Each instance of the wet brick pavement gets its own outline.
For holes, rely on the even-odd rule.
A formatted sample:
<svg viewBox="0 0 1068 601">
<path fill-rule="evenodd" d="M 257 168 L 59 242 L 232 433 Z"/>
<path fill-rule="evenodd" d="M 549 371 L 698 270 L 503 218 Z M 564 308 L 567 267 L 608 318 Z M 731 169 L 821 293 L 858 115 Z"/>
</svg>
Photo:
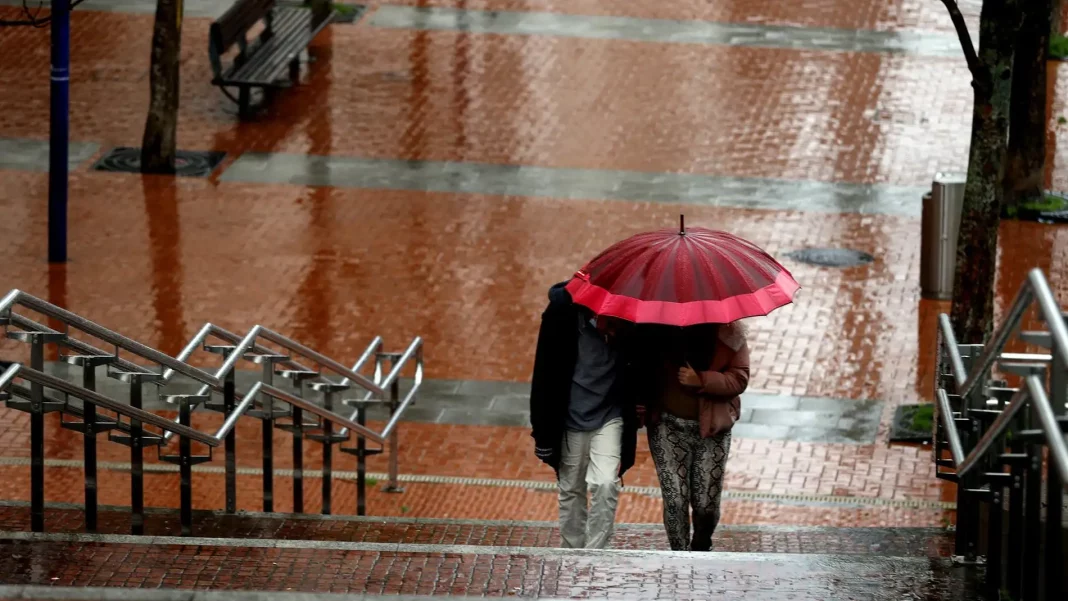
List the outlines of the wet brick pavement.
<svg viewBox="0 0 1068 601">
<path fill-rule="evenodd" d="M 876 556 L 712 554 L 683 555 L 661 552 L 595 552 L 540 550 L 480 553 L 477 547 L 426 547 L 409 552 L 334 543 L 338 548 L 300 543 L 281 546 L 266 540 L 264 548 L 255 546 L 256 540 L 239 547 L 206 544 L 182 545 L 181 539 L 144 539 L 143 545 L 126 542 L 84 542 L 80 539 L 69 542 L 25 542 L 0 539 L 0 573 L 5 584 L 51 584 L 57 586 L 103 586 L 186 589 L 199 588 L 308 592 L 416 594 L 462 594 L 478 596 L 606 597 L 633 599 L 705 599 L 719 595 L 759 595 L 761 599 L 818 600 L 860 598 L 876 601 L 909 598 L 942 599 L 975 599 L 975 583 L 960 569 L 950 568 L 948 560 Z"/>
<path fill-rule="evenodd" d="M 207 320 L 239 332 L 262 323 L 344 362 L 352 362 L 376 333 L 394 350 L 418 334 L 427 338 L 427 375 L 436 379 L 521 382 L 529 379 L 536 325 L 548 284 L 566 277 L 607 244 L 637 231 L 674 223 L 684 210 L 689 222 L 738 232 L 779 256 L 804 247 L 846 247 L 873 254 L 874 264 L 840 271 L 786 261 L 804 287 L 797 304 L 752 322 L 753 390 L 773 395 L 883 403 L 873 445 L 737 438 L 729 467 L 728 492 L 779 495 L 775 500 L 727 496 L 726 523 L 938 526 L 953 514 L 932 505 L 884 505 L 879 502 L 938 502 L 954 495 L 933 479 L 927 449 L 885 445 L 889 419 L 896 405 L 930 399 L 935 319 L 947 306 L 918 299 L 919 224 L 914 208 L 862 215 L 864 192 L 886 189 L 914 201 L 935 171 L 964 165 L 971 94 L 960 58 L 640 40 L 376 28 L 375 4 L 358 25 L 332 27 L 315 41 L 303 86 L 286 92 L 264 116 L 244 124 L 210 82 L 205 48 L 208 20 L 190 17 L 184 25 L 180 146 L 231 153 L 218 173 L 239 168 L 249 151 L 310 165 L 456 165 L 461 177 L 512 185 L 502 171 L 553 175 L 554 185 L 427 191 L 429 178 L 350 188 L 210 179 L 182 180 L 89 172 L 92 159 L 111 146 L 139 144 L 146 93 L 151 14 L 79 11 L 74 16 L 72 137 L 84 159 L 71 178 L 71 264 L 50 268 L 44 264 L 45 215 L 38 200 L 47 197 L 47 175 L 33 171 L 41 146 L 5 167 L 0 195 L 0 292 L 19 287 L 174 355 Z M 923 0 L 675 3 L 533 0 L 396 2 L 395 5 L 550 13 L 572 17 L 588 15 L 762 25 L 764 33 L 787 27 L 900 31 L 942 40 L 951 28 L 941 5 Z M 405 423 L 401 431 L 403 473 L 545 482 L 552 476 L 531 457 L 526 428 Z M 402 495 L 371 493 L 372 512 L 393 515 L 553 519 L 553 495 L 545 489 L 419 482 Z M 48 33 L 24 27 L 0 36 L 0 139 L 44 140 L 47 117 Z M 1030 266 L 1046 268 L 1058 295 L 1066 297 L 1065 229 L 1027 224 L 1004 224 L 997 308 L 1002 310 Z M 607 173 L 645 174 L 626 197 L 564 194 L 566 175 L 580 188 Z M 678 186 L 689 177 L 705 182 L 710 198 L 771 177 L 776 185 L 747 190 L 761 210 L 699 203 L 697 188 Z M 26 417 L 0 408 L 0 460 L 26 459 Z M 77 465 L 47 468 L 50 500 L 79 502 L 82 476 Z M 29 469 L 17 463 L 0 465 L 0 498 L 26 499 Z M 659 500 L 630 492 L 620 506 L 624 521 L 659 520 Z M 51 460 L 78 460 L 81 441 L 49 421 Z M 220 474 L 197 473 L 198 507 L 221 507 Z M 151 474 L 152 504 L 175 505 L 177 475 Z M 1064 187 L 1062 129 L 1051 125 L 1051 183 Z M 239 429 L 241 466 L 254 468 L 258 424 Z M 1052 116 L 1065 113 L 1063 64 L 1051 66 Z M 127 475 L 106 469 L 108 503 L 126 503 Z M 242 508 L 257 509 L 259 478 L 253 473 L 239 477 Z M 630 486 L 656 485 L 644 444 Z M 337 484 L 340 505 L 352 511 L 352 483 Z M 103 459 L 126 462 L 128 451 L 104 444 Z M 26 349 L 2 343 L 0 356 L 24 360 Z M 820 496 L 854 497 L 854 505 L 824 502 Z M 308 467 L 317 467 L 317 445 L 308 445 Z M 198 428 L 217 424 L 212 417 L 197 417 Z M 979 3 L 962 2 L 972 20 Z M 308 502 L 314 503 L 318 482 L 310 482 Z M 371 470 L 383 472 L 385 457 L 377 457 Z M 338 469 L 354 469 L 346 456 Z"/>
<path fill-rule="evenodd" d="M 518 547 L 559 547 L 559 532 L 553 522 L 528 522 L 368 517 L 336 517 L 198 512 L 194 517 L 194 536 L 201 538 L 303 540 L 360 543 L 381 543 Z M 716 550 L 722 552 L 830 554 L 864 554 L 909 557 L 948 557 L 952 552 L 952 537 L 938 528 L 845 528 L 758 526 L 725 526 L 717 530 L 714 541 Z M 635 550 L 668 550 L 667 538 L 661 525 L 618 524 L 611 548 Z M 84 533 L 83 512 L 77 508 L 48 508 L 46 515 L 48 533 Z M 156 510 L 146 518 L 146 536 L 179 536 L 181 531 L 177 512 Z M 28 505 L 0 504 L 0 532 L 28 532 L 30 528 Z M 97 531 L 101 534 L 127 534 L 129 530 L 129 510 L 120 508 L 101 510 Z"/>
<path fill-rule="evenodd" d="M 839 495 L 890 500 L 942 500 L 951 489 L 935 481 L 928 472 L 929 448 L 917 446 L 856 445 L 739 438 L 733 442 L 726 481 L 727 490 L 802 495 Z M 529 428 L 425 424 L 408 422 L 400 430 L 399 466 L 405 474 L 545 481 L 553 480 L 553 472 L 532 457 Z M 0 438 L 0 458 L 28 458 L 28 415 L 0 408 L 0 414 L 6 421 L 5 431 Z M 58 427 L 58 415 L 50 415 L 46 420 L 47 457 L 61 460 L 82 459 L 82 435 Z M 260 468 L 260 422 L 250 419 L 242 421 L 237 433 L 237 466 L 251 469 Z M 644 435 L 639 437 L 637 464 L 624 478 L 629 486 L 656 486 L 657 480 Z M 276 451 L 275 468 L 284 469 L 292 466 L 289 450 L 292 435 L 278 430 L 272 438 Z M 129 462 L 129 448 L 102 442 L 99 446 L 99 461 Z M 305 468 L 316 469 L 321 463 L 321 445 L 308 442 L 305 446 Z M 201 414 L 193 422 L 201 431 L 215 431 L 221 423 L 219 415 Z M 356 470 L 356 458 L 335 452 L 334 470 Z M 368 470 L 381 473 L 387 470 L 388 457 L 384 454 L 368 459 Z M 159 463 L 154 449 L 145 452 L 146 463 Z M 219 469 L 223 454 L 219 450 L 212 465 Z M 11 486 L 0 481 L 1 499 Z M 382 428 L 381 422 L 369 422 L 373 428 Z"/>
</svg>

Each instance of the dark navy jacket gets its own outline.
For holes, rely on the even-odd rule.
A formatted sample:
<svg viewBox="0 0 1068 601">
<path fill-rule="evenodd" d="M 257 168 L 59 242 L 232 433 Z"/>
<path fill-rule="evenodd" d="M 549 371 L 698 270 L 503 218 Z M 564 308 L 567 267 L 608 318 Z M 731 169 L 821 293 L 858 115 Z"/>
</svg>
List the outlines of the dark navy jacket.
<svg viewBox="0 0 1068 601">
<path fill-rule="evenodd" d="M 574 371 L 577 358 L 578 334 L 578 306 L 574 304 L 564 282 L 553 286 L 549 292 L 549 303 L 543 314 L 538 338 L 530 398 L 530 415 L 536 455 L 553 469 L 558 470 Z M 627 385 L 633 371 L 630 358 L 633 354 L 624 338 L 620 356 L 620 373 L 608 394 L 623 406 L 624 429 L 622 439 L 620 475 L 634 465 L 637 440 L 638 421 L 635 409 L 638 400 L 635 395 L 636 387 Z"/>
</svg>

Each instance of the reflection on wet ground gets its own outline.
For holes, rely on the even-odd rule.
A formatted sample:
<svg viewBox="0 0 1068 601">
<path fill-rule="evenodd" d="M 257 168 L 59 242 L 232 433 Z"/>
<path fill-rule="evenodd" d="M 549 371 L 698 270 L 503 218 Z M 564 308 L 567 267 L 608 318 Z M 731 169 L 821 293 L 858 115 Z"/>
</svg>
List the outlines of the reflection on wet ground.
<svg viewBox="0 0 1068 601">
<path fill-rule="evenodd" d="M 44 265 L 46 176 L 41 170 L 48 110 L 48 36 L 29 27 L 0 35 L 0 292 L 21 288 L 173 355 L 208 320 L 240 333 L 262 323 L 350 364 L 377 334 L 395 351 L 417 334 L 426 338 L 427 375 L 439 380 L 526 382 L 545 291 L 613 241 L 639 231 L 686 221 L 739 233 L 784 259 L 804 288 L 796 304 L 751 323 L 753 392 L 797 404 L 836 401 L 834 418 L 863 420 L 863 440 L 804 442 L 804 427 L 761 439 L 741 426 L 728 472 L 724 523 L 937 527 L 952 519 L 953 489 L 933 480 L 928 449 L 886 445 L 888 420 L 897 405 L 930 399 L 937 314 L 947 306 L 918 299 L 919 197 L 935 172 L 965 165 L 971 91 L 943 6 L 923 0 L 866 0 L 619 2 L 600 0 L 405 0 L 373 5 L 360 24 L 332 26 L 313 43 L 301 86 L 281 94 L 265 114 L 245 123 L 210 83 L 206 41 L 210 16 L 223 5 L 191 0 L 184 30 L 179 141 L 185 149 L 226 151 L 229 156 L 212 179 L 175 179 L 90 172 L 88 166 L 111 146 L 139 144 L 145 103 L 151 19 L 149 0 L 100 0 L 112 12 L 75 11 L 74 34 L 70 264 Z M 784 598 L 952 599 L 974 594 L 971 582 L 939 559 L 721 556 L 697 561 L 657 555 L 604 558 L 519 554 L 502 561 L 484 549 L 449 552 L 160 546 L 76 542 L 0 542 L 0 572 L 21 583 L 402 592 L 466 592 L 480 594 L 702 597 L 721 591 Z M 376 515 L 553 520 L 552 474 L 532 459 L 526 425 L 462 425 L 435 419 L 402 427 L 401 470 L 414 479 L 403 496 L 372 491 L 368 505 Z M 1002 231 L 997 307 L 1001 312 L 1030 266 L 1046 268 L 1058 294 L 1068 299 L 1067 229 L 1006 222 Z M 27 498 L 25 416 L 0 409 L 0 498 Z M 48 500 L 81 501 L 80 441 L 49 422 Z M 1051 66 L 1050 186 L 1068 184 L 1056 116 L 1065 111 L 1063 65 Z M 833 270 L 789 261 L 786 253 L 810 247 L 853 249 L 875 257 L 869 265 Z M 103 445 L 102 501 L 128 502 L 127 450 Z M 620 520 L 654 522 L 660 518 L 660 500 L 630 491 L 621 500 Z M 196 507 L 222 507 L 222 476 L 216 470 L 195 475 Z M 152 504 L 176 506 L 178 477 L 168 472 L 147 475 Z M 257 510 L 262 476 L 252 471 L 239 476 L 239 508 Z M 749 417 L 772 429 L 794 419 L 754 399 Z M 242 468 L 258 466 L 256 428 L 240 426 Z M 645 447 L 628 486 L 657 485 Z M 338 481 L 335 509 L 354 512 L 353 482 Z M 285 511 L 292 480 L 278 478 L 279 508 Z M 0 356 L 25 359 L 25 349 L 2 342 Z M 491 483 L 418 480 L 442 477 L 490 478 Z M 241 584 L 218 568 L 247 570 Z M 318 467 L 318 446 L 308 445 L 309 467 Z M 960 3 L 973 23 L 979 2 Z M 808 421 L 831 417 L 812 407 Z"/>
<path fill-rule="evenodd" d="M 834 599 L 964 601 L 980 598 L 976 570 L 953 567 L 948 560 L 900 557 L 726 553 L 678 554 L 667 552 L 514 549 L 404 545 L 389 549 L 370 544 L 255 541 L 241 541 L 239 547 L 226 540 L 139 539 L 153 542 L 141 544 L 107 536 L 90 543 L 82 537 L 45 536 L 50 542 L 0 541 L 0 570 L 11 584 L 87 585 L 150 588 L 218 588 L 268 591 L 415 594 L 455 594 L 559 598 L 597 596 L 634 599 L 705 599 L 721 595 L 749 595 L 770 600 L 781 599 L 823 601 Z"/>
</svg>

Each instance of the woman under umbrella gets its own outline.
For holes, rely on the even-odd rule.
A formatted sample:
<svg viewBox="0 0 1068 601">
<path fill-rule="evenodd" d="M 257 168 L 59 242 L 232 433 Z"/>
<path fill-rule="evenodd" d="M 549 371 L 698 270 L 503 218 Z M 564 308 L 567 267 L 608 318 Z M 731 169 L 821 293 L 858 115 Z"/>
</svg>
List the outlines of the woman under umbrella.
<svg viewBox="0 0 1068 601">
<path fill-rule="evenodd" d="M 630 377 L 644 384 L 634 393 L 643 397 L 649 443 L 662 491 L 665 525 L 672 550 L 709 551 L 720 514 L 720 499 L 733 426 L 741 414 L 741 399 L 749 380 L 749 351 L 740 319 L 764 314 L 791 302 L 799 286 L 787 270 L 759 247 L 728 233 L 682 226 L 678 229 L 640 234 L 610 247 L 584 267 L 566 287 L 576 303 L 600 315 L 616 317 L 642 325 L 635 334 L 641 341 L 640 377 Z"/>
</svg>

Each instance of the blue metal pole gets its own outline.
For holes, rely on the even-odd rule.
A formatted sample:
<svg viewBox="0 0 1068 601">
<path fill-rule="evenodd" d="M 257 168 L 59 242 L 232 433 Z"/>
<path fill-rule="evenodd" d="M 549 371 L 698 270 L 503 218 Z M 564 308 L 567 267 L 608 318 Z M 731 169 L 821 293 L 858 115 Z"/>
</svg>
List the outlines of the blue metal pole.
<svg viewBox="0 0 1068 601">
<path fill-rule="evenodd" d="M 70 0 L 53 0 L 51 18 L 50 156 L 49 163 L 48 248 L 49 263 L 63 263 L 67 261 L 67 221 L 69 142 L 70 26 Z"/>
</svg>

